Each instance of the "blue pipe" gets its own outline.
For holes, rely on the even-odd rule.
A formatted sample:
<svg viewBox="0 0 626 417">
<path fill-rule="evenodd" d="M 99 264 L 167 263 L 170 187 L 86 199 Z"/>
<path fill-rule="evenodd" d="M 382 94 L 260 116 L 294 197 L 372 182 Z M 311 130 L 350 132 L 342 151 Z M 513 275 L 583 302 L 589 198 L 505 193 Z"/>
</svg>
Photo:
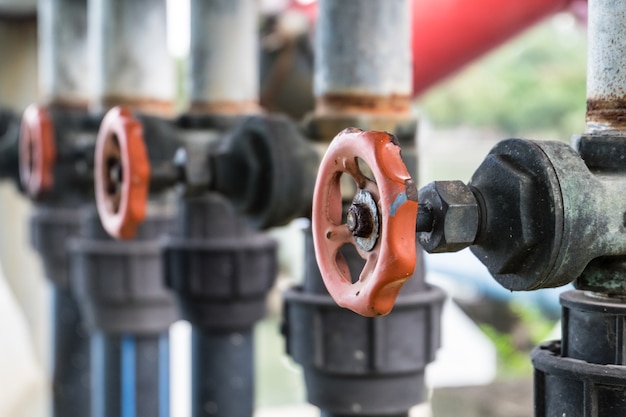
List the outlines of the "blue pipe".
<svg viewBox="0 0 626 417">
<path fill-rule="evenodd" d="M 126 335 L 121 338 L 121 384 L 121 417 L 135 417 L 136 404 L 135 388 L 137 384 L 136 381 L 136 349 L 134 337 Z"/>
<path fill-rule="evenodd" d="M 166 331 L 161 334 L 159 341 L 159 361 L 158 366 L 160 371 L 159 386 L 159 417 L 169 417 L 170 413 L 170 349 L 169 332 Z"/>
<path fill-rule="evenodd" d="M 169 335 L 166 331 L 156 335 L 133 335 L 129 334 L 119 335 L 97 332 L 92 335 L 92 417 L 169 417 L 170 412 L 169 355 Z"/>
</svg>

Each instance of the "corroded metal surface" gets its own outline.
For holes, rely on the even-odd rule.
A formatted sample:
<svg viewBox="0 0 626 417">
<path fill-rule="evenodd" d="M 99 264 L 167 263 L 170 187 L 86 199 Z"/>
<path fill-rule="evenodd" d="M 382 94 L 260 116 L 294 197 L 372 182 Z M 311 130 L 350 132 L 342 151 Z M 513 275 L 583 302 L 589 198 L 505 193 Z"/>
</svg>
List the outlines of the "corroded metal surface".
<svg viewBox="0 0 626 417">
<path fill-rule="evenodd" d="M 473 244 L 478 234 L 480 217 L 479 204 L 471 189 L 460 181 L 435 181 L 420 189 L 418 195 L 419 202 L 417 227 L 421 226 L 427 229 L 417 234 L 418 242 L 428 253 L 449 252 L 454 252 L 465 248 Z M 426 216 L 426 220 L 420 220 L 420 215 Z"/>
<path fill-rule="evenodd" d="M 251 113 L 258 111 L 259 80 L 257 23 L 258 15 L 257 0 L 191 0 L 191 38 L 189 79 L 191 108 L 192 112 L 231 114 Z"/>
<path fill-rule="evenodd" d="M 321 106 L 317 112 L 334 111 L 347 107 L 349 111 L 369 112 L 398 110 L 398 103 L 402 103 L 399 110 L 408 110 L 408 99 L 412 90 L 411 67 L 411 55 L 409 38 L 410 18 L 410 9 L 409 2 L 405 0 L 367 0 L 355 1 L 333 0 L 321 0 L 319 4 L 319 15 L 315 41 L 316 60 L 315 64 L 314 85 L 315 94 Z"/>
<path fill-rule="evenodd" d="M 316 112 L 323 114 L 332 114 L 336 111 L 348 113 L 389 114 L 405 114 L 409 112 L 411 100 L 410 96 L 393 94 L 388 96 L 378 95 L 364 94 L 353 92 L 354 93 L 336 94 L 326 94 L 320 97 L 316 101 Z"/>
<path fill-rule="evenodd" d="M 39 46 L 39 83 L 40 95 L 45 103 L 65 107 L 86 109 L 89 98 L 88 55 L 87 42 L 87 0 L 41 0 L 39 4 L 38 24 Z"/>
<path fill-rule="evenodd" d="M 458 187 L 442 188 L 441 183 L 424 187 L 419 194 L 420 205 L 430 206 L 434 219 L 431 233 L 435 238 L 451 236 L 452 245 L 440 244 L 427 233 L 419 233 L 418 238 L 428 252 L 457 250 L 456 243 L 467 246 L 471 244 L 472 251 L 501 285 L 512 291 L 526 291 L 565 285 L 575 280 L 578 288 L 622 296 L 626 295 L 625 275 L 626 244 L 624 204 L 622 196 L 626 194 L 626 183 L 618 175 L 623 166 L 624 144 L 623 137 L 616 137 L 609 141 L 605 134 L 579 139 L 579 155 L 568 145 L 558 142 L 509 139 L 497 144 L 474 174 L 470 183 L 471 191 Z M 605 165 L 599 164 L 601 157 L 612 155 Z M 452 207 L 456 213 L 449 219 Z"/>
<path fill-rule="evenodd" d="M 612 130 L 624 130 L 626 126 L 626 70 L 626 27 L 624 23 L 626 19 L 626 2 L 619 0 L 589 0 L 589 35 L 587 89 L 587 126 L 589 132 L 594 132 Z"/>
<path fill-rule="evenodd" d="M 105 109 L 118 104 L 131 104 L 136 109 L 150 113 L 169 113 L 172 109 L 172 102 L 175 92 L 174 66 L 167 48 L 166 29 L 166 0 L 89 0 L 89 45 L 92 61 L 95 105 Z"/>
<path fill-rule="evenodd" d="M 211 102 L 195 101 L 190 103 L 189 112 L 195 114 L 213 114 L 230 115 L 253 114 L 260 112 L 260 107 L 257 101 L 219 101 Z"/>
</svg>

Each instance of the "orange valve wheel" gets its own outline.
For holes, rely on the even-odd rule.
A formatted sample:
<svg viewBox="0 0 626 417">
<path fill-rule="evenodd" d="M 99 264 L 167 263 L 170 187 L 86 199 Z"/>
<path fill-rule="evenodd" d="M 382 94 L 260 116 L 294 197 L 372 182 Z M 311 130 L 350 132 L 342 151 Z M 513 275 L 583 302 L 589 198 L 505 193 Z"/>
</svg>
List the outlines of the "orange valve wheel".
<svg viewBox="0 0 626 417">
<path fill-rule="evenodd" d="M 38 199 L 52 189 L 54 181 L 54 166 L 56 158 L 56 151 L 53 122 L 49 113 L 45 108 L 34 105 L 30 105 L 25 111 L 22 118 L 19 142 L 19 166 L 20 180 L 27 194 L 34 199 Z"/>
<path fill-rule="evenodd" d="M 95 154 L 95 188 L 98 213 L 104 228 L 112 236 L 121 239 L 129 239 L 135 236 L 138 227 L 145 218 L 150 178 L 150 165 L 143 137 L 143 130 L 141 122 L 135 118 L 129 109 L 122 107 L 115 107 L 106 114 L 103 120 L 98 133 Z"/>
<path fill-rule="evenodd" d="M 321 163 L 314 192 L 312 226 L 316 257 L 326 287 L 333 298 L 340 306 L 348 308 L 364 316 L 387 315 L 391 310 L 402 284 L 410 278 L 415 268 L 416 258 L 415 230 L 418 205 L 416 188 L 400 156 L 400 149 L 394 136 L 384 132 L 366 132 L 350 127 L 335 137 Z M 357 282 L 353 283 L 347 263 L 339 249 L 346 244 L 352 244 L 366 262 Z M 344 173 L 350 175 L 356 184 L 357 192 L 346 215 L 346 223 L 342 225 L 342 207 L 341 178 Z M 368 178 L 359 164 L 359 159 L 369 166 L 374 178 Z"/>
</svg>

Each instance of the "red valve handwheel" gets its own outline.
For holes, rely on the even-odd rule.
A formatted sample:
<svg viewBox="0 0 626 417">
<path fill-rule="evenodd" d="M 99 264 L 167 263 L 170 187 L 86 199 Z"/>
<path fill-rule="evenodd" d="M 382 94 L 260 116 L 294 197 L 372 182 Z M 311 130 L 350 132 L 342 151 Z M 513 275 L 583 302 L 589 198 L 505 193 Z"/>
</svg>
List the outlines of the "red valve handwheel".
<svg viewBox="0 0 626 417">
<path fill-rule="evenodd" d="M 135 118 L 129 109 L 122 107 L 115 107 L 106 114 L 102 122 L 98 133 L 95 154 L 95 188 L 97 207 L 102 224 L 106 231 L 114 237 L 122 239 L 129 239 L 135 236 L 137 229 L 145 217 L 150 177 L 150 165 L 143 137 L 143 130 L 141 122 Z"/>
<path fill-rule="evenodd" d="M 30 105 L 24 112 L 21 123 L 19 143 L 19 150 L 20 180 L 27 194 L 34 199 L 38 199 L 52 188 L 54 180 L 54 166 L 56 158 L 56 151 L 53 122 L 51 116 L 45 108 L 34 105 Z"/>
<path fill-rule="evenodd" d="M 330 294 L 338 304 L 365 316 L 387 315 L 391 310 L 402 284 L 410 278 L 414 270 L 416 261 L 415 226 L 418 206 L 416 188 L 400 156 L 400 149 L 394 137 L 384 132 L 366 132 L 352 128 L 343 131 L 335 137 L 321 163 L 314 192 L 312 226 L 316 257 L 325 284 Z M 342 200 L 340 181 L 342 174 L 349 174 L 354 180 L 359 190 L 355 199 L 361 194 L 370 194 L 378 220 L 378 233 L 376 241 L 372 248 L 365 248 L 357 242 L 354 232 L 354 225 L 342 224 Z M 353 283 L 346 261 L 339 249 L 346 244 L 353 244 L 366 263 L 357 281 Z M 358 157 L 371 168 L 374 178 L 367 178 L 359 168 Z"/>
</svg>

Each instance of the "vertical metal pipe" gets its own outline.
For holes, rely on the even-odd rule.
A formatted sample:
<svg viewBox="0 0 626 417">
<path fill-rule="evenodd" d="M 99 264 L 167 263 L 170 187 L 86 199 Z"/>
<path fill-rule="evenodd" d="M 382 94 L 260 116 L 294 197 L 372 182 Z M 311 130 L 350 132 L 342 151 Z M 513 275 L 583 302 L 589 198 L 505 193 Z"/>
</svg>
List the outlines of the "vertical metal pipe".
<svg viewBox="0 0 626 417">
<path fill-rule="evenodd" d="M 337 111 L 367 113 L 391 113 L 408 112 L 412 90 L 410 32 L 410 5 L 408 0 L 362 0 L 356 1 L 334 0 L 320 0 L 315 42 L 315 57 L 314 90 L 317 101 L 316 113 L 331 114 Z"/>
<path fill-rule="evenodd" d="M 167 48 L 166 13 L 166 0 L 89 0 L 89 40 L 94 88 L 94 106 L 101 111 L 117 105 L 126 105 L 143 112 L 161 115 L 172 114 L 175 89 L 174 67 Z"/>
<path fill-rule="evenodd" d="M 253 326 L 265 315 L 266 307 L 265 299 L 276 273 L 275 243 L 272 239 L 248 229 L 245 221 L 225 199 L 215 194 L 208 194 L 202 197 L 182 199 L 178 208 L 177 227 L 165 245 L 165 276 L 168 283 L 177 295 L 181 312 L 192 325 L 192 369 L 191 382 L 192 417 L 252 417 L 254 404 L 254 371 Z"/>
<path fill-rule="evenodd" d="M 252 329 L 244 329 L 240 331 L 233 331 L 207 330 L 193 325 L 192 335 L 192 417 L 249 417 L 253 416 L 254 381 L 253 358 L 253 334 Z"/>
<path fill-rule="evenodd" d="M 169 417 L 169 398 L 170 394 L 169 377 L 169 331 L 167 330 L 159 334 L 133 336 L 133 344 L 135 360 L 135 374 L 131 381 L 135 384 L 131 385 L 136 406 L 135 411 L 131 414 L 124 414 L 125 417 L 141 417 L 145 416 L 164 417 Z M 155 368 L 158 372 L 155 379 Z"/>
<path fill-rule="evenodd" d="M 52 331 L 52 401 L 53 417 L 81 417 L 88 415 L 90 406 L 90 380 L 89 359 L 90 353 L 88 333 L 70 283 L 69 270 L 69 261 L 64 244 L 67 239 L 78 234 L 81 210 L 73 208 L 45 207 L 41 205 L 35 208 L 30 220 L 30 231 L 31 243 L 41 258 L 46 278 L 52 285 L 51 323 Z"/>
<path fill-rule="evenodd" d="M 89 336 L 81 318 L 80 312 L 75 298 L 69 289 L 53 286 L 52 323 L 53 352 L 52 371 L 52 417 L 83 417 L 89 415 L 90 403 Z"/>
<path fill-rule="evenodd" d="M 192 112 L 207 113 L 230 113 L 238 114 L 252 112 L 258 110 L 259 80 L 257 21 L 258 17 L 257 0 L 191 0 L 191 24 L 189 89 Z"/>
<path fill-rule="evenodd" d="M 52 399 L 53 417 L 85 416 L 89 413 L 90 401 L 89 339 L 75 298 L 70 288 L 66 253 L 61 243 L 78 231 L 78 210 L 72 209 L 37 207 L 31 223 L 31 232 L 34 238 L 33 242 L 43 258 L 47 277 L 53 284 L 52 325 L 53 352 L 52 375 L 53 392 Z M 38 0 L 38 11 L 39 88 L 41 100 L 51 106 L 86 110 L 89 96 L 87 62 L 87 0 Z"/>
<path fill-rule="evenodd" d="M 154 214 L 142 225 L 134 241 L 124 242 L 115 242 L 107 236 L 94 210 L 88 210 L 83 218 L 81 238 L 72 239 L 67 246 L 71 263 L 71 274 L 73 289 L 90 331 L 91 340 L 92 398 L 92 417 L 169 417 L 169 327 L 178 317 L 171 296 L 163 287 L 160 249 L 157 239 L 169 229 L 171 220 L 168 214 Z"/>
<path fill-rule="evenodd" d="M 37 23 L 36 12 L 29 18 L 23 17 L 14 19 L 4 18 L 0 19 L 0 51 L 2 51 L 2 63 L 0 67 L 0 107 L 7 108 L 20 112 L 37 98 L 38 57 L 37 44 Z M 9 276 L 11 271 L 6 271 Z"/>
<path fill-rule="evenodd" d="M 47 104 L 86 109 L 89 101 L 89 86 L 87 48 L 87 0 L 39 0 L 38 4 L 39 40 L 39 87 L 41 99 Z"/>
<path fill-rule="evenodd" d="M 626 64 L 626 2 L 618 0 L 589 0 L 588 39 L 587 105 L 587 128 L 589 132 L 613 131 L 626 129 Z"/>
</svg>

